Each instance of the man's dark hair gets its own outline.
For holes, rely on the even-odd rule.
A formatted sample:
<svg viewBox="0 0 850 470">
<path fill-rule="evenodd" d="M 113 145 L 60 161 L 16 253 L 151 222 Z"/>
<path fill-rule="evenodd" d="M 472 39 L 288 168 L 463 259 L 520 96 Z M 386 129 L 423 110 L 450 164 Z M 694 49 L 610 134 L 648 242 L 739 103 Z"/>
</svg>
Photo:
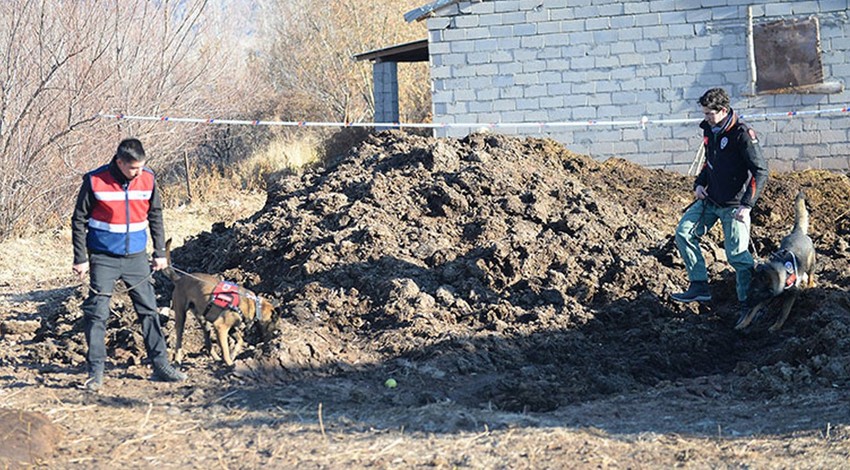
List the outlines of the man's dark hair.
<svg viewBox="0 0 850 470">
<path fill-rule="evenodd" d="M 717 111 L 724 109 L 729 109 L 730 99 L 726 91 L 722 88 L 713 88 L 706 91 L 699 100 L 699 104 L 712 110 Z"/>
<path fill-rule="evenodd" d="M 126 162 L 143 161 L 146 159 L 145 152 L 142 143 L 137 139 L 133 138 L 129 138 L 121 141 L 116 152 L 116 157 Z"/>
</svg>

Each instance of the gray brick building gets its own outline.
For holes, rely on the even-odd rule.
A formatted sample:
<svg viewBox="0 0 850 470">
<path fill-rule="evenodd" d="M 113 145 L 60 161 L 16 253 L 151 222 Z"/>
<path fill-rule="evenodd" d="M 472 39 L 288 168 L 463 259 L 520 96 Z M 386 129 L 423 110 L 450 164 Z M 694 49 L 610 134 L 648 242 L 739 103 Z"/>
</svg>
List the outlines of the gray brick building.
<svg viewBox="0 0 850 470">
<path fill-rule="evenodd" d="M 572 150 L 601 159 L 617 156 L 651 167 L 687 171 L 702 140 L 696 123 L 703 117 L 696 101 L 707 88 L 724 87 L 731 93 L 733 106 L 758 133 L 772 170 L 797 170 L 807 168 L 850 169 L 850 113 L 842 110 L 850 103 L 850 95 L 843 86 L 850 74 L 850 0 L 772 1 L 748 0 L 484 0 L 476 1 L 436 0 L 406 14 L 408 21 L 427 20 L 434 122 L 491 124 L 494 132 L 553 137 Z M 434 131 L 440 136 L 461 136 L 477 128 L 448 126 Z M 584 125 L 579 123 L 619 121 L 636 122 L 646 119 L 646 124 Z M 511 127 L 503 123 L 548 123 L 537 126 Z"/>
</svg>

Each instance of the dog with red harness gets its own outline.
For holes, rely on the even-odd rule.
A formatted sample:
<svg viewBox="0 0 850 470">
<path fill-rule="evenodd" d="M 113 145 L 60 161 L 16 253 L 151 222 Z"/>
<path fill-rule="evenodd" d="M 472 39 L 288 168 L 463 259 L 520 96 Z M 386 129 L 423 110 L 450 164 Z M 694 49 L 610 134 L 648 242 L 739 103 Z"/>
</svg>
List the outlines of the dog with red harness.
<svg viewBox="0 0 850 470">
<path fill-rule="evenodd" d="M 165 271 L 174 283 L 172 294 L 171 308 L 174 313 L 176 338 L 174 354 L 174 361 L 180 363 L 183 358 L 182 342 L 187 312 L 192 310 L 203 327 L 206 348 L 215 359 L 219 359 L 212 347 L 210 327 L 215 330 L 217 339 L 222 351 L 221 359 L 229 366 L 233 365 L 233 359 L 240 353 L 244 343 L 240 329 L 235 327 L 241 324 L 258 324 L 262 337 L 266 338 L 270 335 L 274 314 L 274 306 L 272 302 L 257 295 L 253 292 L 237 285 L 208 274 L 196 273 L 186 273 L 182 276 L 178 275 L 171 265 L 171 239 L 166 244 L 166 257 L 168 265 Z M 228 338 L 232 330 L 236 340 L 233 351 L 230 350 Z"/>
</svg>

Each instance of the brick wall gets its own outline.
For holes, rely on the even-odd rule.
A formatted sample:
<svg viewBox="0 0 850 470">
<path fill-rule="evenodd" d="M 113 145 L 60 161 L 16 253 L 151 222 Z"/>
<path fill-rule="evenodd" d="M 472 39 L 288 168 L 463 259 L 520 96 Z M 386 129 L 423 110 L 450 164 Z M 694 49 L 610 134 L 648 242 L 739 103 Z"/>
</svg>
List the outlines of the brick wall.
<svg viewBox="0 0 850 470">
<path fill-rule="evenodd" d="M 460 123 L 598 121 L 619 120 L 702 118 L 697 100 L 706 89 L 719 86 L 730 92 L 733 108 L 745 115 L 805 110 L 842 108 L 850 103 L 850 93 L 749 95 L 747 40 L 747 6 L 751 6 L 755 22 L 815 16 L 819 17 L 824 80 L 846 83 L 850 73 L 850 0 L 772 1 L 744 0 L 487 0 L 475 2 L 465 1 L 442 9 L 428 21 L 434 122 Z M 563 127 L 541 130 L 533 128 L 498 129 L 502 132 L 553 137 L 571 149 L 601 159 L 618 156 L 652 167 L 686 172 L 702 139 L 696 123 L 621 127 Z M 850 112 L 825 115 L 787 118 L 755 119 L 748 121 L 758 134 L 772 170 L 782 171 L 809 168 L 850 169 Z M 473 129 L 449 127 L 436 131 L 440 136 L 461 136 Z"/>
</svg>

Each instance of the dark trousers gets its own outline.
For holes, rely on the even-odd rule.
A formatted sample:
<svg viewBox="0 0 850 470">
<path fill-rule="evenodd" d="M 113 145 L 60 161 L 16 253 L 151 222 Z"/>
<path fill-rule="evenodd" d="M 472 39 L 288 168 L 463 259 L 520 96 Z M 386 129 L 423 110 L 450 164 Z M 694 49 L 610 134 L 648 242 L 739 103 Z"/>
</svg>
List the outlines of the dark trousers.
<svg viewBox="0 0 850 470">
<path fill-rule="evenodd" d="M 91 290 L 89 296 L 84 302 L 82 307 L 84 316 L 83 322 L 85 335 L 88 346 L 87 360 L 90 372 L 103 371 L 106 356 L 105 337 L 107 322 L 109 318 L 111 297 L 115 283 L 118 279 L 122 279 L 127 286 L 133 288 L 128 292 L 137 313 L 148 357 L 156 365 L 167 364 L 167 347 L 156 306 L 155 292 L 152 285 L 147 278 L 151 272 L 145 253 L 123 257 L 92 253 L 89 257 Z"/>
</svg>

